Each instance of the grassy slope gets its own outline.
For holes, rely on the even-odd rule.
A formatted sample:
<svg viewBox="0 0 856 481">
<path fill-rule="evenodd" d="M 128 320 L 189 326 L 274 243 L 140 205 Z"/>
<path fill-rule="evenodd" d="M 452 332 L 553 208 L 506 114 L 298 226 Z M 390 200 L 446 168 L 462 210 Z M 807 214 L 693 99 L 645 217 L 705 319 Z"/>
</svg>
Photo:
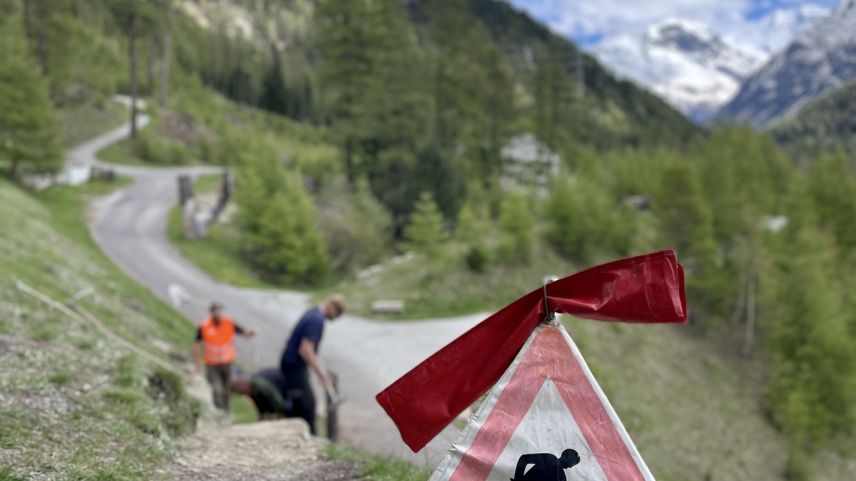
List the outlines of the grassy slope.
<svg viewBox="0 0 856 481">
<path fill-rule="evenodd" d="M 0 464 L 9 467 L 3 476 L 10 477 L 16 472 L 46 479 L 147 479 L 151 470 L 173 449 L 172 437 L 187 429 L 196 406 L 185 398 L 178 378 L 159 372 L 140 358 L 126 352 L 92 328 L 43 305 L 14 289 L 15 280 L 23 281 L 63 302 L 81 289 L 93 287 L 95 292 L 80 303 L 118 334 L 154 354 L 166 359 L 167 351 L 188 352 L 192 328 L 181 316 L 121 273 L 96 249 L 84 225 L 84 201 L 88 194 L 106 190 L 104 184 L 78 188 L 59 187 L 36 195 L 0 180 L 0 228 L 4 233 L 0 244 L 0 350 L 0 440 Z M 159 390 L 152 382 L 176 383 L 175 389 Z"/>
<path fill-rule="evenodd" d="M 718 351 L 703 339 L 692 337 L 684 327 L 604 324 L 585 320 L 569 319 L 566 325 L 571 333 L 658 481 L 710 480 L 733 480 L 776 481 L 785 479 L 786 446 L 784 441 L 766 421 L 762 411 L 757 379 L 761 374 L 761 363 L 756 359 L 744 359 Z M 856 458 L 847 452 L 852 449 L 852 440 L 838 446 L 837 451 L 820 452 L 810 464 L 812 480 L 845 481 L 856 471 Z"/>
<path fill-rule="evenodd" d="M 417 468 L 404 461 L 386 458 L 362 452 L 336 444 L 330 444 L 326 453 L 329 458 L 340 459 L 357 462 L 361 465 L 367 479 L 374 481 L 424 481 L 428 479 L 430 473 L 426 470 Z"/>
<path fill-rule="evenodd" d="M 187 399 L 179 379 L 124 351 L 89 326 L 68 318 L 14 289 L 15 280 L 21 280 L 59 300 L 65 300 L 84 287 L 95 287 L 95 292 L 80 303 L 126 339 L 164 359 L 188 350 L 193 328 L 181 316 L 116 269 L 91 241 L 83 218 L 86 198 L 104 193 L 116 185 L 94 184 L 81 188 L 57 188 L 35 195 L 0 179 L 0 226 L 6 233 L 0 243 L 0 265 L 0 435 L 0 481 L 31 479 L 84 480 L 113 480 L 156 479 L 156 468 L 176 448 L 172 439 L 190 429 L 199 404 Z M 372 480 L 423 480 L 428 475 L 406 464 L 333 445 L 328 456 L 360 462 Z M 246 398 L 234 398 L 236 422 L 252 422 L 256 414 Z"/>
<path fill-rule="evenodd" d="M 570 263 L 562 259 L 546 247 L 537 250 L 530 261 L 521 265 L 507 266 L 494 261 L 484 274 L 467 270 L 463 251 L 453 244 L 442 258 L 433 260 L 422 256 L 405 257 L 382 265 L 377 273 L 346 278 L 337 284 L 320 291 L 319 295 L 335 292 L 344 293 L 349 299 L 349 309 L 360 315 L 372 316 L 370 306 L 374 299 L 399 299 L 405 301 L 405 312 L 395 315 L 395 319 L 414 319 L 452 316 L 481 311 L 495 310 L 512 301 L 541 284 L 544 275 L 564 276 L 572 271 Z"/>
<path fill-rule="evenodd" d="M 119 103 L 104 99 L 90 99 L 78 105 L 57 110 L 57 119 L 59 124 L 63 126 L 63 145 L 67 147 L 76 145 L 110 129 L 118 127 L 127 121 L 128 110 Z"/>
<path fill-rule="evenodd" d="M 856 116 L 856 82 L 852 82 L 831 93 L 809 103 L 800 110 L 795 117 L 786 120 L 771 130 L 779 143 L 801 160 L 809 159 L 819 153 L 841 149 L 848 154 L 851 159 L 856 159 Z"/>
<path fill-rule="evenodd" d="M 97 153 L 99 160 L 116 164 L 140 166 L 157 166 L 188 165 L 200 163 L 195 150 L 165 134 L 169 130 L 164 125 L 162 114 L 151 112 L 151 123 L 140 133 L 137 143 L 138 149 L 127 139 L 117 142 L 103 149 Z M 149 158 L 145 158 L 140 150 L 147 150 Z"/>
</svg>

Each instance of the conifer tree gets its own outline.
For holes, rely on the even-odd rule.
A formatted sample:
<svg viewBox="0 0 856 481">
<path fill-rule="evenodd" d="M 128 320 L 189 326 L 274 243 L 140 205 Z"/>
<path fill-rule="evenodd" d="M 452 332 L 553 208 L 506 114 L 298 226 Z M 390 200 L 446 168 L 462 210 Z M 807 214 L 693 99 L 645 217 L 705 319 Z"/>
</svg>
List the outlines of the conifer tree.
<svg viewBox="0 0 856 481">
<path fill-rule="evenodd" d="M 772 360 L 771 376 L 767 388 L 767 403 L 777 424 L 801 447 L 817 447 L 837 434 L 851 432 L 856 426 L 856 333 L 852 330 L 854 314 L 846 308 L 844 292 L 851 289 L 847 281 L 843 285 L 834 273 L 837 256 L 835 243 L 818 229 L 816 217 L 809 204 L 805 204 L 806 188 L 798 184 L 793 194 L 788 211 L 789 225 L 772 246 L 777 259 L 776 268 L 768 283 L 768 290 L 773 292 L 769 308 L 771 321 L 768 326 Z"/>
<path fill-rule="evenodd" d="M 656 213 L 659 218 L 663 243 L 676 249 L 687 270 L 687 293 L 698 308 L 695 313 L 707 314 L 711 318 L 713 314 L 722 313 L 725 306 L 722 297 L 725 290 L 717 256 L 717 246 L 713 237 L 711 213 L 704 200 L 696 173 L 685 163 L 677 163 L 663 171 L 662 179 L 655 206 Z"/>
<path fill-rule="evenodd" d="M 441 206 L 443 199 L 431 182 L 418 182 L 419 173 L 416 169 L 422 164 L 420 159 L 430 141 L 430 100 L 426 92 L 427 78 L 426 55 L 418 47 L 416 33 L 409 22 L 402 4 L 396 0 L 379 0 L 371 3 L 371 28 L 376 37 L 377 48 L 369 52 L 373 72 L 363 93 L 362 130 L 360 137 L 361 172 L 366 174 L 375 195 L 398 217 L 410 210 L 414 201 L 428 184 Z"/>
<path fill-rule="evenodd" d="M 488 264 L 489 256 L 486 239 L 491 227 L 487 209 L 477 205 L 474 200 L 470 199 L 463 206 L 459 212 L 457 221 L 455 234 L 457 239 L 467 245 L 465 260 L 469 269 L 476 272 L 483 272 Z"/>
<path fill-rule="evenodd" d="M 23 33 L 20 28 L 20 18 L 15 14 L 0 20 L 0 46 L 3 50 L 0 60 L 0 158 L 8 163 L 8 177 L 15 179 L 22 173 L 45 173 L 58 171 L 61 166 L 61 153 L 58 145 L 53 106 L 49 98 L 47 84 L 39 74 L 38 69 L 28 54 Z"/>
<path fill-rule="evenodd" d="M 495 175 L 498 168 L 497 155 L 513 120 L 514 87 L 510 67 L 505 61 L 486 26 L 471 10 L 472 5 L 465 0 L 430 0 L 425 7 L 429 22 L 428 33 L 435 48 L 431 78 L 431 94 L 433 98 L 433 135 L 435 145 L 442 155 L 455 159 L 460 171 L 469 176 L 484 176 L 487 172 Z M 485 178 L 488 184 L 495 179 Z"/>
<path fill-rule="evenodd" d="M 541 141 L 554 150 L 561 149 L 569 125 L 574 120 L 570 118 L 570 110 L 573 97 L 572 81 L 568 71 L 570 50 L 559 39 L 551 38 L 537 51 L 535 59 L 535 70 L 533 78 L 534 106 L 534 115 L 535 131 Z"/>
<path fill-rule="evenodd" d="M 506 64 L 498 49 L 489 42 L 485 42 L 478 55 L 478 60 L 482 68 L 484 76 L 487 80 L 481 90 L 479 88 L 481 109 L 483 113 L 483 120 L 476 124 L 475 144 L 480 162 L 478 166 L 477 174 L 484 179 L 487 187 L 498 182 L 501 171 L 501 163 L 500 152 L 508 138 L 514 123 L 516 112 L 514 102 L 515 95 L 513 78 L 510 66 Z"/>
<path fill-rule="evenodd" d="M 500 258 L 510 263 L 527 261 L 531 258 L 536 239 L 535 235 L 533 214 L 530 203 L 524 195 L 516 192 L 510 192 L 504 198 L 501 205 L 499 222 L 501 231 L 500 235 L 499 254 Z"/>
<path fill-rule="evenodd" d="M 321 0 L 315 10 L 315 23 L 317 30 L 317 46 L 320 58 L 320 78 L 323 95 L 331 111 L 340 139 L 346 176 L 351 186 L 357 178 L 357 150 L 362 131 L 362 116 L 365 108 L 364 99 L 370 83 L 374 65 L 370 54 L 378 48 L 378 38 L 372 31 L 367 0 Z"/>
<path fill-rule="evenodd" d="M 410 248 L 426 255 L 430 258 L 438 258 L 442 252 L 442 247 L 447 238 L 447 233 L 443 224 L 443 219 L 430 193 L 424 191 L 415 205 L 410 217 L 410 221 L 405 231 L 405 237 Z"/>
<path fill-rule="evenodd" d="M 261 97 L 259 101 L 261 107 L 267 110 L 284 115 L 288 113 L 289 108 L 285 82 L 282 72 L 282 68 L 280 55 L 274 45 L 271 45 L 270 50 L 271 62 L 263 80 L 262 86 Z"/>
<path fill-rule="evenodd" d="M 471 201 L 467 201 L 459 211 L 455 234 L 458 240 L 468 244 L 474 244 L 483 242 L 490 229 L 490 220 L 485 208 L 481 208 Z"/>
<path fill-rule="evenodd" d="M 324 241 L 317 229 L 315 209 L 311 199 L 304 190 L 299 174 L 287 172 L 277 160 L 277 154 L 267 149 L 258 147 L 244 150 L 239 160 L 239 177 L 240 187 L 237 191 L 237 201 L 240 208 L 238 219 L 244 234 L 243 250 L 250 262 L 260 270 L 277 279 L 313 283 L 329 269 L 329 262 Z"/>
<path fill-rule="evenodd" d="M 856 176 L 848 164 L 846 156 L 841 152 L 823 155 L 815 159 L 810 169 L 809 182 L 809 191 L 821 225 L 830 230 L 844 254 L 856 248 L 856 225 L 854 221 L 856 217 Z"/>
</svg>

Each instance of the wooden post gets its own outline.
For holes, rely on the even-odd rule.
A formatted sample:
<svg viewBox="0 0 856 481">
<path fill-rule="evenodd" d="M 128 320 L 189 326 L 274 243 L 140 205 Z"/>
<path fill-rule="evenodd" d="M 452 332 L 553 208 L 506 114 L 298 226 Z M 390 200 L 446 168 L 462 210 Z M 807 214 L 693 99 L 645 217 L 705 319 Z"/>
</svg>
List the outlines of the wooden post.
<svg viewBox="0 0 856 481">
<path fill-rule="evenodd" d="M 233 177 L 230 170 L 226 169 L 223 173 L 223 178 L 221 184 L 220 194 L 216 203 L 207 218 L 205 223 L 207 227 L 215 223 L 225 209 L 231 196 L 233 188 Z"/>
<path fill-rule="evenodd" d="M 129 87 L 131 100 L 130 137 L 133 141 L 137 136 L 137 67 L 136 40 L 137 20 L 136 11 L 133 10 L 136 6 L 132 6 L 130 21 L 129 36 L 129 62 L 130 70 Z"/>
<path fill-rule="evenodd" d="M 188 175 L 181 175 L 178 177 L 179 199 L 179 207 L 182 220 L 182 227 L 184 238 L 194 238 L 196 235 L 196 228 L 194 218 L 194 203 L 193 181 L 192 177 Z"/>
<path fill-rule="evenodd" d="M 336 442 L 338 438 L 338 403 L 334 403 L 328 391 L 325 395 L 326 403 L 326 430 L 327 438 L 331 441 Z M 339 392 L 338 385 L 338 376 L 334 373 L 329 373 L 334 387 L 335 392 Z"/>
<path fill-rule="evenodd" d="M 191 176 L 187 175 L 179 175 L 178 179 L 179 193 L 179 205 L 183 207 L 187 202 L 189 200 L 194 196 L 193 191 L 193 184 Z"/>
</svg>

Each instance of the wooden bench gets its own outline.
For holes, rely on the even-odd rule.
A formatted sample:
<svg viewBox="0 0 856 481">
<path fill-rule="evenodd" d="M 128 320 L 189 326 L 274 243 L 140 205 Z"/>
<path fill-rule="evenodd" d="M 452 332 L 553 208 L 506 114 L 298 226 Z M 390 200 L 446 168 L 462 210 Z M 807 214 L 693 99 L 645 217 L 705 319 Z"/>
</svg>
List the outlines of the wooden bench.
<svg viewBox="0 0 856 481">
<path fill-rule="evenodd" d="M 396 314 L 404 311 L 404 300 L 384 299 L 372 301 L 371 308 L 374 313 L 385 314 Z"/>
</svg>

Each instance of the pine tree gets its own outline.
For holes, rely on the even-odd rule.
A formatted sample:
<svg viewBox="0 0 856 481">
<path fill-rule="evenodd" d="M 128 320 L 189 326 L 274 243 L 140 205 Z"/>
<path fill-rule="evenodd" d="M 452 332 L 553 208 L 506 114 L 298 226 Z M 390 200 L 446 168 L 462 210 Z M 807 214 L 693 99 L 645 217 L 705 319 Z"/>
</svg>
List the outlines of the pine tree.
<svg viewBox="0 0 856 481">
<path fill-rule="evenodd" d="M 500 230 L 499 258 L 509 263 L 525 262 L 531 259 L 536 240 L 534 228 L 535 225 L 531 203 L 525 196 L 519 193 L 509 192 L 502 201 L 499 220 Z"/>
<path fill-rule="evenodd" d="M 467 201 L 463 206 L 459 212 L 456 227 L 456 238 L 460 241 L 469 244 L 483 243 L 490 229 L 490 220 L 485 208 L 481 208 L 471 201 Z"/>
<path fill-rule="evenodd" d="M 371 3 L 370 13 L 371 29 L 376 38 L 373 43 L 378 47 L 369 51 L 373 73 L 366 83 L 361 114 L 362 129 L 359 140 L 361 160 L 361 172 L 365 174 L 376 197 L 383 202 L 400 222 L 423 190 L 429 188 L 445 213 L 445 199 L 432 178 L 421 181 L 425 173 L 418 170 L 423 167 L 426 148 L 430 140 L 430 100 L 426 92 L 427 72 L 425 55 L 418 47 L 416 33 L 408 21 L 403 5 L 396 0 L 380 0 Z"/>
<path fill-rule="evenodd" d="M 487 80 L 481 90 L 479 88 L 481 108 L 484 115 L 483 120 L 476 124 L 475 143 L 480 162 L 477 175 L 485 179 L 484 185 L 490 186 L 497 183 L 501 174 L 501 163 L 500 152 L 507 140 L 513 127 L 516 114 L 514 102 L 515 97 L 513 76 L 510 66 L 506 64 L 498 49 L 487 40 L 478 55 L 479 62 Z"/>
<path fill-rule="evenodd" d="M 430 258 L 438 258 L 442 252 L 443 244 L 447 239 L 447 233 L 443 224 L 443 219 L 430 193 L 424 191 L 416 203 L 410 217 L 410 221 L 405 231 L 405 236 L 410 248 L 417 252 L 423 253 Z"/>
<path fill-rule="evenodd" d="M 270 48 L 271 56 L 271 63 L 267 71 L 263 80 L 261 97 L 259 101 L 260 106 L 267 110 L 284 115 L 288 113 L 289 108 L 285 82 L 282 72 L 282 68 L 280 54 L 272 44 Z"/>
<path fill-rule="evenodd" d="M 696 173 L 685 163 L 677 163 L 663 171 L 661 184 L 654 208 L 659 219 L 663 243 L 675 248 L 687 270 L 687 294 L 697 308 L 695 313 L 710 316 L 722 313 L 725 308 L 723 296 L 726 291 L 717 256 L 717 246 L 713 238 L 712 219 L 711 213 L 704 200 Z"/>
<path fill-rule="evenodd" d="M 330 264 L 324 242 L 317 229 L 315 208 L 310 197 L 304 191 L 300 176 L 286 171 L 278 161 L 275 151 L 257 147 L 245 149 L 238 157 L 240 189 L 237 190 L 237 202 L 240 208 L 238 218 L 244 237 L 243 250 L 250 262 L 267 275 L 282 280 L 315 283 L 328 269 Z"/>
<path fill-rule="evenodd" d="M 369 6 L 367 0 L 321 0 L 316 7 L 317 46 L 320 59 L 319 73 L 323 96 L 331 111 L 342 149 L 345 171 L 349 184 L 353 186 L 357 176 L 357 145 L 362 133 L 362 116 L 364 112 L 364 97 L 370 86 L 374 65 L 370 54 L 378 49 L 378 37 L 372 33 Z"/>
<path fill-rule="evenodd" d="M 30 173 L 45 173 L 58 171 L 61 166 L 61 153 L 58 145 L 53 106 L 49 98 L 47 85 L 38 72 L 38 68 L 29 57 L 24 37 L 20 27 L 20 18 L 16 15 L 11 15 L 0 21 L 0 45 L 3 49 L 3 54 L 0 58 L 0 158 L 9 164 L 8 177 L 15 179 L 23 172 Z"/>
<path fill-rule="evenodd" d="M 130 116 L 130 139 L 136 139 L 138 130 L 137 126 L 139 85 L 138 76 L 138 68 L 140 48 L 139 43 L 146 38 L 153 38 L 150 34 L 160 29 L 158 25 L 163 19 L 156 5 L 152 2 L 141 0 L 109 0 L 114 15 L 122 29 L 127 33 L 128 63 L 128 92 L 131 101 Z"/>
<path fill-rule="evenodd" d="M 481 112 L 475 106 L 475 99 L 468 87 L 473 86 L 477 70 L 469 55 L 469 49 L 477 48 L 477 43 L 471 41 L 480 26 L 470 12 L 466 0 L 431 0 L 427 5 L 427 11 L 430 19 L 429 34 L 437 50 L 433 67 L 432 79 L 434 139 L 438 147 L 445 156 L 454 152 L 460 139 L 468 137 L 466 130 L 473 122 L 468 122 L 468 118 Z"/>
<path fill-rule="evenodd" d="M 486 238 L 490 230 L 490 219 L 486 208 L 480 208 L 473 199 L 469 199 L 463 206 L 459 212 L 455 232 L 456 238 L 467 246 L 465 261 L 469 269 L 475 272 L 483 272 L 489 261 L 489 255 Z"/>
<path fill-rule="evenodd" d="M 856 217 L 856 176 L 848 164 L 846 156 L 841 152 L 827 154 L 815 159 L 810 169 L 809 182 L 809 190 L 821 225 L 831 231 L 835 237 L 837 244 L 842 248 L 842 252 L 846 253 L 856 248 L 856 226 L 853 221 Z"/>
<path fill-rule="evenodd" d="M 570 50 L 564 42 L 552 37 L 536 52 L 535 63 L 535 70 L 533 78 L 534 106 L 534 115 L 535 131 L 541 141 L 554 150 L 558 150 L 564 146 L 569 125 L 573 124 L 574 120 L 571 116 L 571 106 L 573 99 L 572 80 L 567 69 L 570 62 Z"/>
<path fill-rule="evenodd" d="M 801 447 L 817 447 L 837 434 L 851 432 L 856 428 L 856 333 L 852 330 L 854 314 L 846 309 L 844 292 L 850 290 L 849 281 L 842 282 L 834 273 L 838 256 L 834 243 L 818 229 L 816 218 L 809 204 L 805 203 L 805 187 L 797 184 L 788 209 L 789 225 L 771 247 L 776 257 L 775 271 L 769 278 L 768 291 L 772 291 L 769 317 L 775 321 L 768 324 L 772 363 L 771 375 L 767 388 L 767 403 L 777 424 Z"/>
<path fill-rule="evenodd" d="M 698 149 L 699 165 L 699 177 L 704 180 L 701 186 L 712 211 L 716 213 L 713 219 L 714 236 L 721 245 L 730 248 L 737 240 L 744 228 L 746 222 L 758 222 L 762 216 L 774 214 L 780 202 L 781 186 L 787 185 L 792 169 L 789 160 L 781 153 L 768 136 L 761 136 L 746 127 L 725 127 L 715 129 L 710 139 L 704 140 Z"/>
</svg>

